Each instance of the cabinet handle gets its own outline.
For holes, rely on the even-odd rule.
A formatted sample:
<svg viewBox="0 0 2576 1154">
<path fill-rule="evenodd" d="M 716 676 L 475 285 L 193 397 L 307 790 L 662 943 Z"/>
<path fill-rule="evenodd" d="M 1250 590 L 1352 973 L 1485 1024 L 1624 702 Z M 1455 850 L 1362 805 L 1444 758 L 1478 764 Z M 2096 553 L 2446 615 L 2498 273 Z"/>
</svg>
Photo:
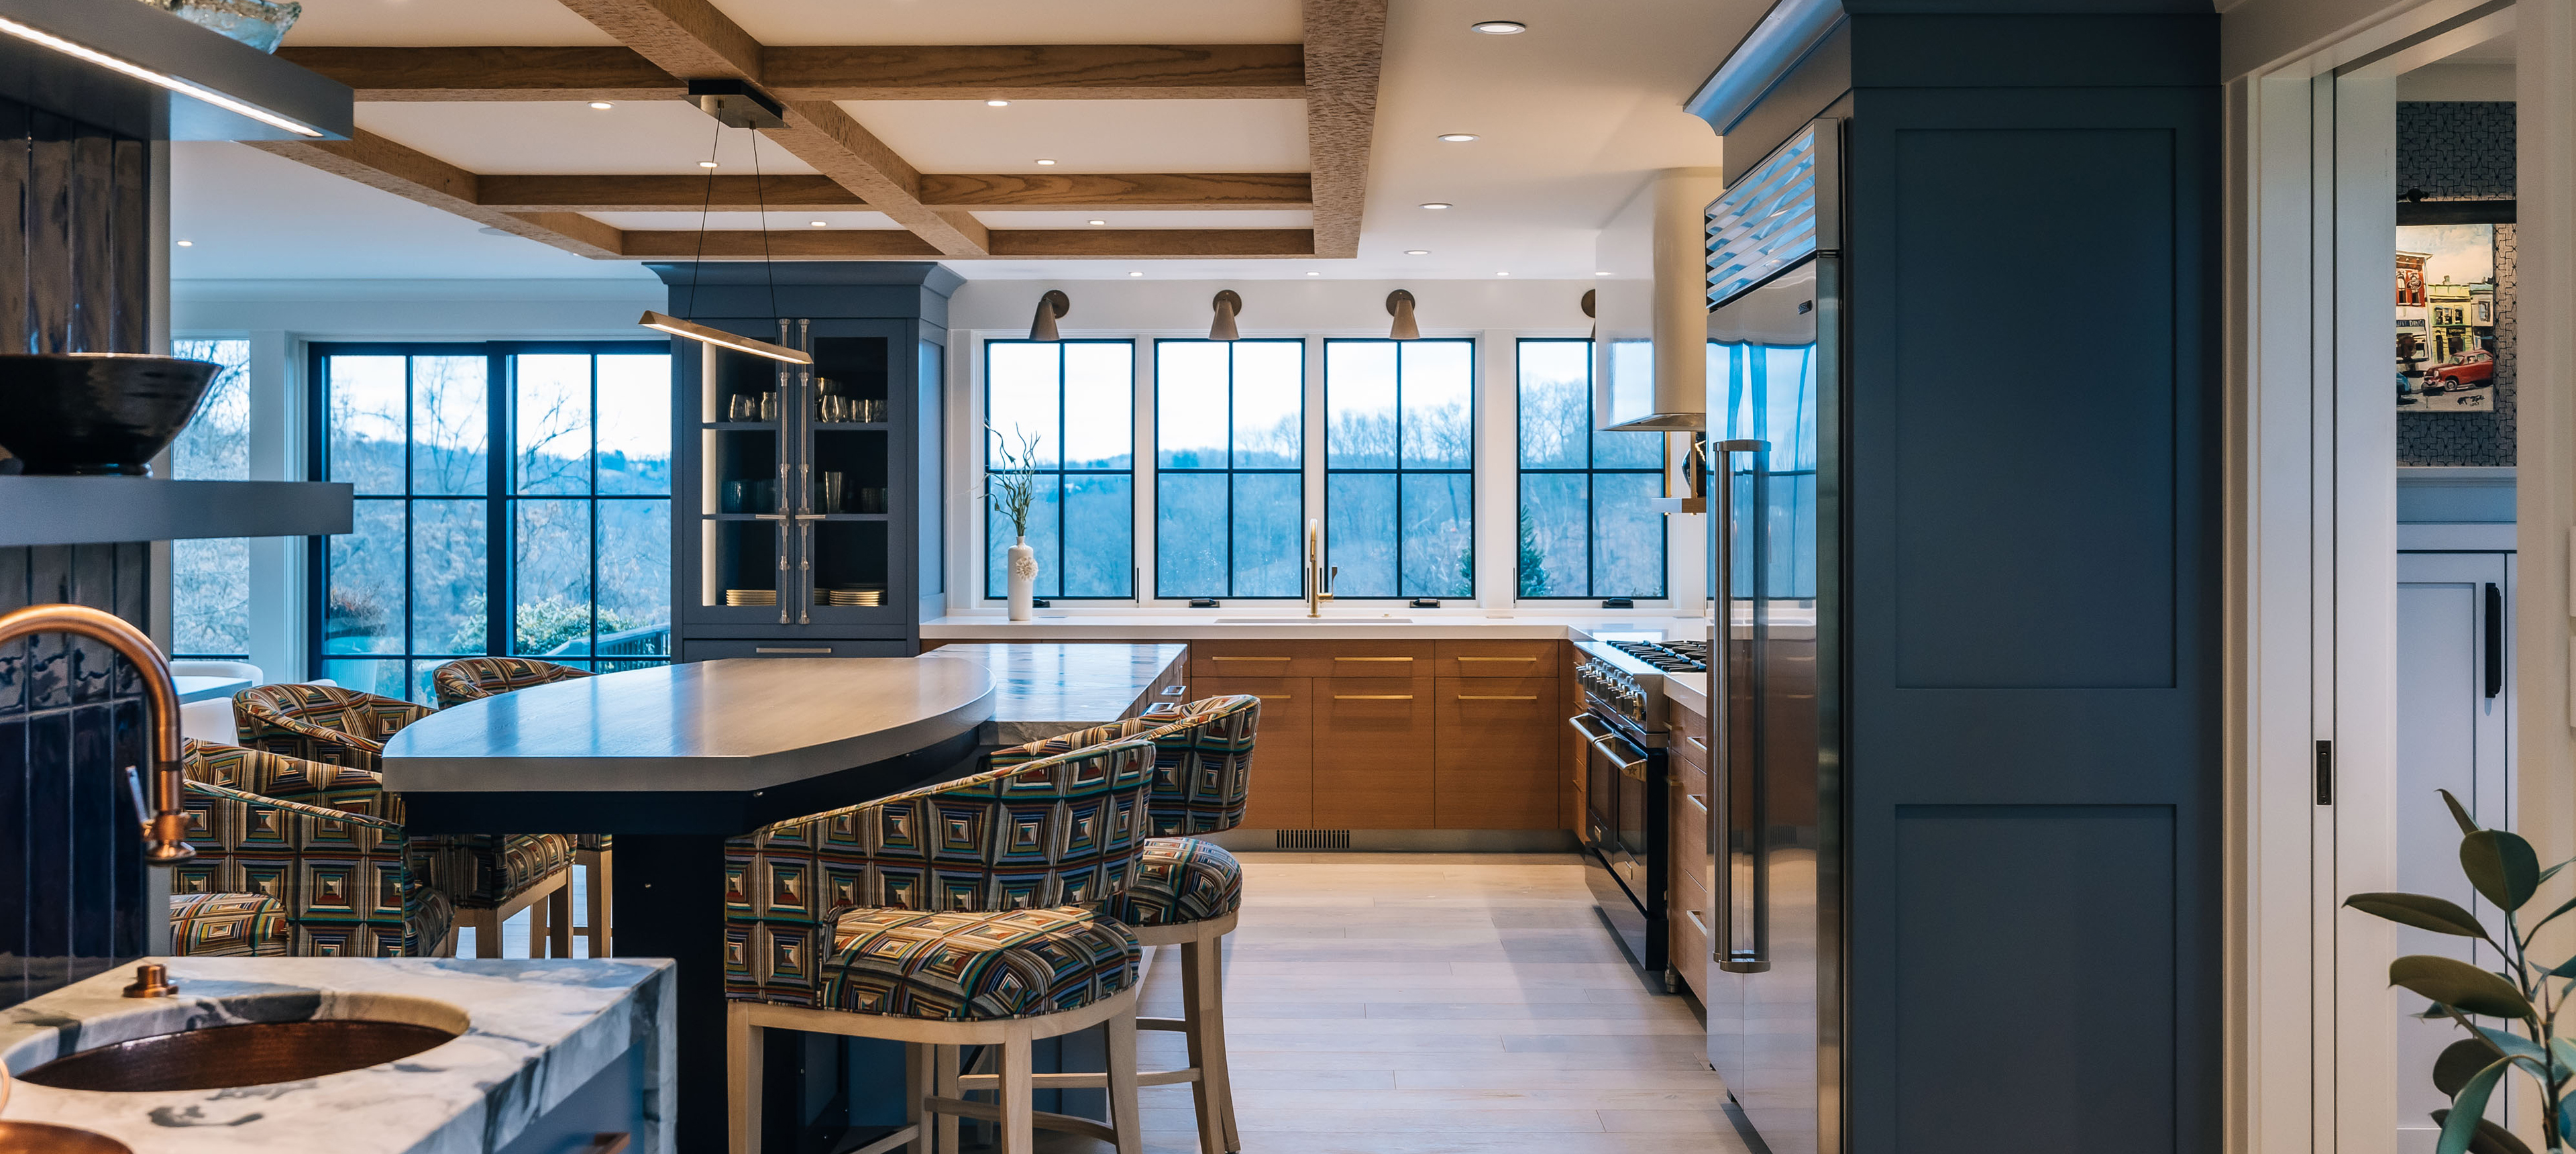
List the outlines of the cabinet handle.
<svg viewBox="0 0 2576 1154">
<path fill-rule="evenodd" d="M 1266 701 L 1279 700 L 1293 700 L 1293 695 L 1256 695 L 1258 700 Z"/>
<path fill-rule="evenodd" d="M 1708 748 L 1707 742 L 1696 735 L 1686 735 L 1687 740 L 1705 752 Z"/>
<path fill-rule="evenodd" d="M 754 650 L 756 654 L 829 654 L 833 651 L 828 647 L 775 647 L 757 646 Z"/>
<path fill-rule="evenodd" d="M 1538 659 L 1534 657 L 1500 657 L 1478 656 L 1462 656 L 1454 659 L 1459 662 L 1533 662 Z"/>
<path fill-rule="evenodd" d="M 1367 695 L 1353 695 L 1335 694 L 1332 699 L 1339 700 L 1412 700 L 1415 695 L 1407 694 Z"/>
<path fill-rule="evenodd" d="M 1686 799 L 1697 808 L 1704 816 L 1708 813 L 1709 809 L 1702 795 L 1694 794 L 1685 794 Z"/>
<path fill-rule="evenodd" d="M 1468 701 L 1535 701 L 1539 699 L 1536 695 L 1457 695 L 1455 700 Z"/>
<path fill-rule="evenodd" d="M 1161 690 L 1159 696 L 1179 696 L 1185 694 L 1187 686 L 1182 685 L 1173 685 Z"/>
<path fill-rule="evenodd" d="M 1293 658 L 1286 656 L 1214 656 L 1209 659 L 1216 662 L 1273 661 L 1287 661 Z"/>
<path fill-rule="evenodd" d="M 1330 659 L 1337 662 L 1409 662 L 1415 659 L 1411 657 L 1363 657 L 1337 656 Z"/>
<path fill-rule="evenodd" d="M 1684 915 L 1688 917 L 1703 937 L 1709 936 L 1705 922 L 1698 911 L 1690 910 L 1684 910 Z"/>
</svg>

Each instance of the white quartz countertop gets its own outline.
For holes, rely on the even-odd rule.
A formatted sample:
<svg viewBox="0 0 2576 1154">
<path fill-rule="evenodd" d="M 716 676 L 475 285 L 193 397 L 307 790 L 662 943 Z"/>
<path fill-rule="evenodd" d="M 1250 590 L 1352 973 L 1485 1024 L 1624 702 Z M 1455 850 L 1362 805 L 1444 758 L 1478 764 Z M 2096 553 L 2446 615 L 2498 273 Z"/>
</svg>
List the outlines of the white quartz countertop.
<svg viewBox="0 0 2576 1154">
<path fill-rule="evenodd" d="M 131 970 L 110 971 L 0 1012 L 0 1059 L 21 1074 L 60 1054 L 197 1026 L 321 1018 L 390 1020 L 465 1029 L 458 1038 L 400 1061 L 296 1082 L 228 1089 L 125 1093 L 64 1090 L 18 1081 L 4 1111 L 9 1120 L 51 1122 L 107 1134 L 141 1154 L 462 1154 L 498 1151 L 632 1048 L 644 1046 L 645 1091 L 672 1102 L 676 1050 L 670 961 L 657 959 L 547 960 L 249 958 L 155 958 L 168 966 L 180 992 L 164 999 L 122 998 Z M 634 1154 L 671 1154 L 674 1141 L 656 1102 L 645 1103 L 646 1132 L 635 1135 Z"/>
<path fill-rule="evenodd" d="M 952 615 L 923 622 L 920 634 L 926 639 L 968 639 L 1002 641 L 1118 640 L 1123 641 L 1447 639 L 1550 639 L 1583 640 L 1602 635 L 1704 637 L 1705 620 L 1695 617 L 1676 617 L 1667 612 L 1618 613 L 1614 611 L 1556 614 L 1517 613 L 1499 617 L 1476 611 L 1391 609 L 1383 611 L 1329 610 L 1319 619 L 1304 618 L 1301 609 L 1249 609 L 1240 611 L 1198 610 L 1185 613 L 1122 611 L 1069 612 L 1053 616 L 1041 610 L 1034 621 L 1011 622 L 1001 615 Z"/>
<path fill-rule="evenodd" d="M 1134 644 L 1037 642 L 949 645 L 924 653 L 924 660 L 948 659 L 972 661 L 992 673 L 996 691 L 992 718 L 985 723 L 984 739 L 988 744 L 1015 745 L 1107 723 L 1141 710 L 1156 685 L 1188 652 L 1185 644 Z"/>
</svg>

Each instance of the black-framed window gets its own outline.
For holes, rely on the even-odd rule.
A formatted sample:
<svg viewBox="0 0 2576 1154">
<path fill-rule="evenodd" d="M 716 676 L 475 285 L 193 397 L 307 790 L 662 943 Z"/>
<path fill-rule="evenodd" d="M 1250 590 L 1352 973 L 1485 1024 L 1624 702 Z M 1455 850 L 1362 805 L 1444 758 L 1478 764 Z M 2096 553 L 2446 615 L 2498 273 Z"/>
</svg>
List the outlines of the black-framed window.
<svg viewBox="0 0 2576 1154">
<path fill-rule="evenodd" d="M 997 448 L 1022 449 L 1024 435 L 1034 435 L 1038 480 L 1026 534 L 1038 561 L 1035 596 L 1071 599 L 1126 599 L 1134 597 L 1134 344 L 1127 340 L 989 340 L 986 344 L 985 436 L 986 496 L 990 496 L 989 472 Z M 987 500 L 986 597 L 1005 597 L 1007 549 L 1015 542 L 1013 522 Z"/>
<path fill-rule="evenodd" d="M 172 541 L 170 550 L 171 594 L 170 648 L 175 658 L 246 660 L 249 652 L 249 541 L 244 538 L 198 538 Z M 249 480 L 249 341 L 239 338 L 173 339 L 173 356 L 210 361 L 223 366 L 210 383 L 194 417 L 171 445 L 169 476 L 175 479 Z"/>
<path fill-rule="evenodd" d="M 1475 350 L 1472 339 L 1325 341 L 1327 561 L 1340 570 L 1334 592 L 1344 598 L 1462 598 L 1474 596 L 1473 517 Z"/>
<path fill-rule="evenodd" d="M 313 475 L 355 485 L 354 532 L 324 539 L 314 550 L 313 656 L 320 674 L 352 688 L 428 702 L 434 667 L 460 656 L 509 653 L 605 671 L 664 663 L 670 652 L 672 394 L 669 346 L 662 342 L 318 344 L 311 348 Z"/>
<path fill-rule="evenodd" d="M 1522 599 L 1662 598 L 1667 595 L 1667 540 L 1665 518 L 1647 503 L 1663 494 L 1664 434 L 1649 432 L 1606 432 L 1595 427 L 1591 340 L 1530 338 L 1517 341 L 1518 509 L 1516 533 L 1517 596 Z"/>
<path fill-rule="evenodd" d="M 1163 598 L 1294 598 L 1302 595 L 1305 342 L 1297 339 L 1247 339 L 1234 341 L 1164 340 L 1156 341 L 1156 596 Z"/>
</svg>

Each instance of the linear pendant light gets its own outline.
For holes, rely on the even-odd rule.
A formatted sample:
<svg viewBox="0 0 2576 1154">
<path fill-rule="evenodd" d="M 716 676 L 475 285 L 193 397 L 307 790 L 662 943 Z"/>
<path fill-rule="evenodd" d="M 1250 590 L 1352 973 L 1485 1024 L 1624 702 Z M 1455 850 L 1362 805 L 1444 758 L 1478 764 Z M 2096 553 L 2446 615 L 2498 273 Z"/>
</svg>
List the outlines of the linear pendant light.
<svg viewBox="0 0 2576 1154">
<path fill-rule="evenodd" d="M 317 128 L 181 78 L 157 71 L 18 22 L 0 18 L 0 32 L 224 109 L 271 126 L 311 138 L 325 138 L 328 134 Z"/>
<path fill-rule="evenodd" d="M 658 312 L 647 310 L 639 321 L 640 326 L 747 354 L 799 365 L 812 365 L 812 355 L 799 350 L 739 335 Z"/>
</svg>

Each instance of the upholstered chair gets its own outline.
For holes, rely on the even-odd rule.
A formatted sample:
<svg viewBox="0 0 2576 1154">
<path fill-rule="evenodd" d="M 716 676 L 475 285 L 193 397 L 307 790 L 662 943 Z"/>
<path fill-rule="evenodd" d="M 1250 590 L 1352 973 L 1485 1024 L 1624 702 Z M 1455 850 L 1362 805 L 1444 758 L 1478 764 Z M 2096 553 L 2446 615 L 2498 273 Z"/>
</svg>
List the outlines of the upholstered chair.
<svg viewBox="0 0 2576 1154">
<path fill-rule="evenodd" d="M 1156 749 L 1150 823 L 1154 836 L 1147 840 L 1130 886 L 1105 909 L 1143 944 L 1180 946 L 1185 1006 L 1183 1019 L 1140 1018 L 1139 1027 L 1184 1033 L 1191 1070 L 1144 1073 L 1153 1084 L 1191 1081 L 1202 1149 L 1211 1152 L 1240 1150 L 1225 1050 L 1221 986 L 1223 937 L 1236 926 L 1243 894 L 1241 865 L 1212 841 L 1188 835 L 1222 832 L 1240 826 L 1248 799 L 1250 768 L 1259 719 L 1259 698 L 1247 694 L 1208 698 L 997 752 L 991 760 L 996 769 L 1034 758 L 1055 757 L 1096 743 L 1144 739 Z"/>
<path fill-rule="evenodd" d="M 470 657 L 448 662 L 432 671 L 432 686 L 441 709 L 536 686 L 594 676 L 588 671 L 536 659 L 519 657 Z M 576 834 L 575 864 L 585 872 L 586 921 L 581 932 L 588 940 L 589 957 L 609 957 L 612 915 L 613 860 L 611 839 L 606 834 Z M 568 948 L 569 895 L 555 907 L 558 946 Z"/>
<path fill-rule="evenodd" d="M 223 893 L 173 893 L 169 899 L 172 956 L 195 957 L 288 957 L 293 939 L 284 905 L 275 899 L 261 894 Z"/>
<path fill-rule="evenodd" d="M 182 744 L 189 841 L 198 854 L 172 868 L 173 897 L 259 895 L 281 905 L 290 953 L 297 956 L 427 956 L 444 953 L 454 919 L 452 903 L 433 873 L 440 863 L 404 833 L 401 800 L 383 789 L 376 774 L 239 747 L 189 740 Z M 181 937 L 174 907 L 174 943 Z"/>
<path fill-rule="evenodd" d="M 531 658 L 511 657 L 471 657 L 448 662 L 433 670 L 432 685 L 441 710 L 466 702 L 530 687 L 592 676 L 588 671 Z"/>
<path fill-rule="evenodd" d="M 726 942 L 731 1149 L 737 1154 L 760 1150 L 763 1031 L 785 1029 L 894 1040 L 907 1043 L 907 1127 L 879 1142 L 955 1151 L 959 1116 L 999 1121 L 1006 1154 L 1032 1154 L 1034 1127 L 1074 1131 L 1140 1152 L 1135 1009 L 1140 948 L 1126 928 L 1098 911 L 1122 895 L 1134 876 L 1152 784 L 1151 744 L 1125 740 L 1027 761 L 886 799 L 765 827 L 728 842 Z M 1105 1024 L 1109 1042 L 1110 1126 L 1032 1109 L 1032 1042 Z M 1000 1105 L 966 1102 L 959 1049 L 966 1046 L 998 1047 L 1000 1073 L 986 1077 Z"/>
<path fill-rule="evenodd" d="M 416 839 L 423 849 L 446 859 L 439 872 L 455 905 L 458 927 L 475 929 L 477 957 L 500 957 L 502 924 L 523 910 L 532 910 L 531 949 L 542 957 L 550 941 L 558 953 L 569 953 L 570 905 L 569 879 L 578 845 L 569 835 L 437 835 Z M 384 742 L 400 729 L 437 712 L 426 706 L 341 687 L 295 683 L 260 686 L 236 694 L 234 702 L 242 746 L 313 762 L 379 772 Z M 560 929 L 549 934 L 549 920 Z"/>
</svg>

